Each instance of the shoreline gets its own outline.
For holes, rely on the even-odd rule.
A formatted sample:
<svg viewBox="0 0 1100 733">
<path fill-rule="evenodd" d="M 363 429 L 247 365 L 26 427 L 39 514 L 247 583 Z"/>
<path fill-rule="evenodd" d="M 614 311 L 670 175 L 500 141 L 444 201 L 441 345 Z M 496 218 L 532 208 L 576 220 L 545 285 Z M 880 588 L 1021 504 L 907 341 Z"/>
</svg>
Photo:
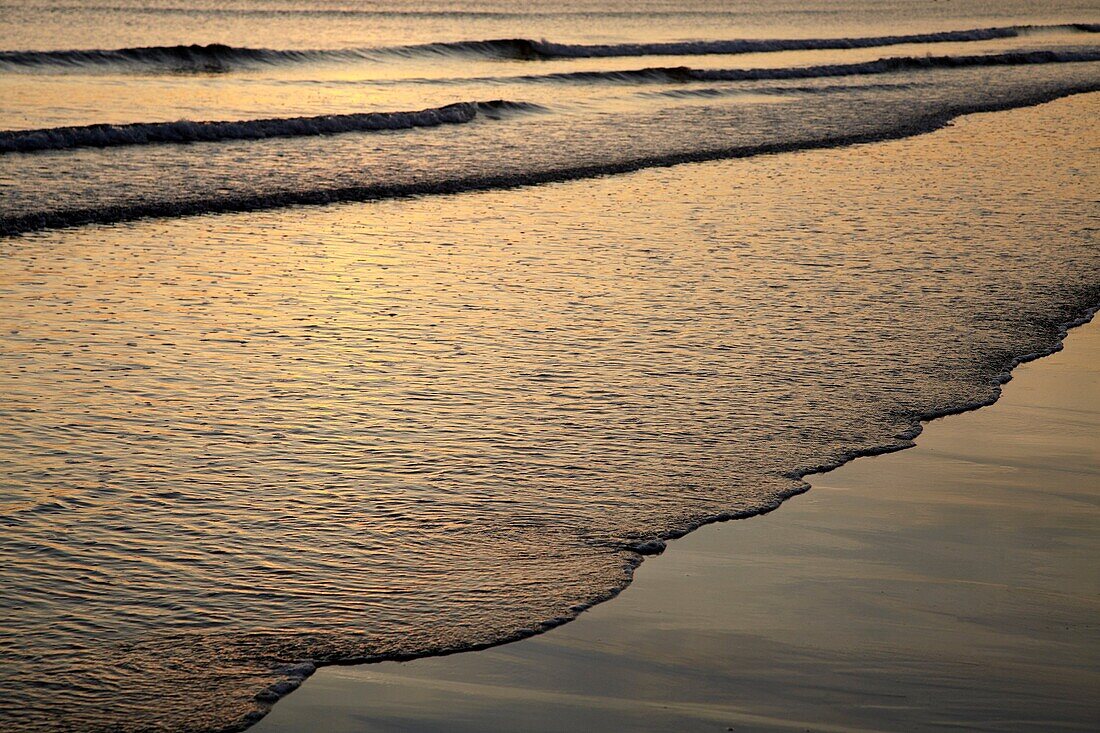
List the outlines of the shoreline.
<svg viewBox="0 0 1100 733">
<path fill-rule="evenodd" d="M 363 725 L 372 720 L 372 694 L 383 688 L 401 689 L 408 695 L 421 695 L 430 690 L 432 697 L 446 698 L 449 702 L 440 709 L 449 710 L 456 700 L 475 694 L 490 694 L 504 701 L 510 708 L 515 693 L 506 684 L 498 685 L 489 693 L 473 682 L 466 689 L 458 681 L 493 675 L 489 671 L 506 659 L 528 657 L 527 661 L 538 660 L 534 666 L 545 669 L 549 649 L 576 644 L 576 639 L 556 640 L 559 635 L 577 636 L 578 627 L 584 626 L 587 619 L 598 615 L 615 617 L 636 612 L 616 608 L 617 604 L 603 602 L 587 609 L 571 622 L 555 627 L 552 633 L 544 633 L 478 650 L 472 655 L 456 652 L 408 661 L 383 661 L 361 665 L 327 664 L 316 681 L 272 710 L 262 721 L 250 729 L 268 733 L 305 730 L 301 723 L 318 715 L 327 715 L 335 730 L 341 730 L 340 721 L 351 718 Z M 1015 378 L 1018 367 L 1064 352 L 1066 339 L 1083 332 L 1082 347 L 1100 345 L 1100 326 L 1091 321 L 1098 309 L 1090 308 L 1079 318 L 1064 324 L 1058 341 L 1047 351 L 1028 354 L 1016 359 L 1010 371 L 1002 374 L 995 384 L 997 391 L 990 401 L 921 420 L 913 437 L 923 433 L 929 425 L 946 425 L 944 418 L 956 417 L 962 421 L 973 415 L 985 415 L 991 411 L 980 408 L 1007 404 L 1013 410 L 1014 402 L 1005 400 L 1002 386 Z M 838 476 L 842 479 L 849 473 L 882 473 L 888 469 L 879 462 L 855 461 L 855 458 L 895 454 L 895 460 L 914 456 L 917 463 L 927 458 L 920 448 L 925 444 L 899 446 L 887 451 L 855 456 L 836 467 L 803 475 L 814 478 L 813 487 L 825 490 Z M 788 717 L 758 714 L 748 710 L 741 710 L 732 722 L 740 726 L 748 725 L 753 730 L 784 730 L 795 727 L 817 730 L 854 730 L 850 723 L 829 724 L 822 721 L 793 720 Z M 718 527 L 722 519 L 697 527 L 677 544 L 677 548 L 691 543 L 690 537 L 720 532 L 732 539 L 735 532 L 744 532 L 750 525 L 759 529 L 758 522 Z M 632 582 L 611 598 L 628 594 L 636 587 L 653 584 L 647 573 L 634 576 Z M 418 728 L 412 721 L 407 721 L 411 727 L 378 725 L 361 730 L 434 730 L 433 724 Z M 646 568 L 675 559 L 678 564 L 691 566 L 690 558 L 680 558 L 677 551 L 651 563 L 645 563 Z M 1030 381 L 1052 381 L 1041 368 L 1025 371 Z M 774 514 L 778 522 L 795 518 L 792 508 L 802 508 L 802 503 L 788 504 L 788 512 Z M 492 721 L 482 716 L 477 719 L 477 729 L 493 729 Z M 679 707 L 673 700 L 663 700 L 661 708 L 675 710 Z M 680 709 L 679 714 L 698 717 L 697 705 L 688 710 Z M 418 671 L 410 676 L 402 676 L 404 671 L 416 666 Z M 591 643 L 591 634 L 582 630 L 581 636 Z M 705 594 L 708 588 L 695 588 L 693 592 Z M 771 510 L 753 516 L 773 516 Z M 804 495 L 810 484 L 793 496 Z M 728 717 L 733 712 L 725 708 L 720 711 Z M 363 697 L 358 701 L 353 700 L 358 691 Z M 1047 466 L 1048 472 L 1057 470 L 1057 466 Z M 1074 356 L 1073 361 L 1081 361 L 1080 357 Z M 903 450 L 915 446 L 915 451 Z M 647 588 L 647 594 L 656 592 Z M 434 725 L 442 724 L 437 718 Z"/>
<path fill-rule="evenodd" d="M 355 667 L 392 663 L 400 664 L 428 659 L 435 659 L 491 650 L 538 637 L 575 622 L 593 609 L 614 600 L 634 584 L 636 574 L 647 558 L 663 555 L 670 542 L 682 539 L 703 528 L 766 516 L 778 510 L 794 498 L 804 495 L 813 488 L 810 478 L 830 474 L 860 459 L 889 455 L 918 447 L 916 441 L 929 424 L 947 417 L 963 415 L 995 405 L 1001 400 L 1004 386 L 1013 380 L 1015 371 L 1021 366 L 1055 355 L 1064 350 L 1065 341 L 1072 331 L 1092 323 L 1100 308 L 1099 304 L 1078 308 L 1079 316 L 1057 324 L 1056 341 L 1049 347 L 1014 357 L 1005 371 L 998 373 L 990 383 L 993 393 L 988 399 L 921 415 L 910 429 L 896 436 L 899 442 L 848 453 L 835 463 L 822 464 L 804 471 L 793 471 L 786 475 L 802 483 L 789 493 L 779 497 L 774 504 L 761 509 L 710 517 L 686 529 L 627 548 L 637 555 L 628 568 L 629 574 L 625 583 L 606 596 L 584 605 L 572 616 L 552 619 L 525 633 L 485 644 L 421 654 L 356 658 L 325 662 L 302 662 L 285 668 L 288 678 L 258 693 L 256 700 L 269 707 L 263 713 L 254 715 L 241 727 L 234 726 L 226 730 L 256 730 L 257 725 L 268 718 L 275 704 L 284 700 L 319 670 L 336 667 Z"/>
<path fill-rule="evenodd" d="M 1037 361 L 1058 353 L 1064 349 L 1064 342 L 1072 330 L 1090 324 L 1100 310 L 1100 304 L 1082 307 L 1079 317 L 1057 324 L 1057 340 L 1050 348 L 1038 350 L 1013 358 L 1006 370 L 996 375 L 990 385 L 994 391 L 988 399 L 919 415 L 912 427 L 896 436 L 899 442 L 851 452 L 846 454 L 836 462 L 820 464 L 809 469 L 792 471 L 786 475 L 793 479 L 802 482 L 801 486 L 781 498 L 773 505 L 763 509 L 708 518 L 684 531 L 663 536 L 656 542 L 647 542 L 629 549 L 643 557 L 662 554 L 667 547 L 667 542 L 680 539 L 701 528 L 711 525 L 762 516 L 777 510 L 789 500 L 805 493 L 813 487 L 807 478 L 828 474 L 862 458 L 871 458 L 907 450 L 916 447 L 916 440 L 931 422 L 947 417 L 965 414 L 996 404 L 1001 398 L 1004 386 L 1010 382 L 1016 369 L 1022 365 Z"/>
<path fill-rule="evenodd" d="M 1013 379 L 1015 370 L 1022 365 L 1060 352 L 1071 329 L 1088 323 L 1100 308 L 1096 301 L 1100 290 L 1094 287 L 1082 300 L 1093 305 L 1075 307 L 1067 306 L 1044 322 L 1042 334 L 1034 337 L 1046 346 L 1009 358 L 1006 354 L 1003 369 L 990 377 L 985 398 L 914 416 L 910 427 L 897 433 L 891 442 L 843 454 L 837 460 L 789 472 L 784 475 L 800 484 L 777 499 L 775 503 L 758 510 L 712 515 L 681 531 L 677 530 L 661 537 L 644 538 L 636 544 L 621 548 L 637 554 L 630 559 L 624 584 L 592 602 L 576 606 L 574 612 L 550 619 L 488 644 L 452 649 L 433 650 L 425 654 L 381 657 L 369 656 L 295 665 L 288 679 L 272 686 L 256 697 L 262 706 L 244 726 L 249 727 L 266 714 L 265 709 L 294 690 L 317 669 L 441 658 L 472 651 L 484 651 L 538 637 L 548 632 L 570 624 L 619 596 L 636 582 L 634 575 L 648 556 L 661 554 L 670 540 L 683 538 L 708 526 L 733 520 L 769 515 L 793 497 L 804 494 L 811 486 L 807 479 L 823 476 L 849 465 L 858 458 L 892 454 L 915 446 L 914 439 L 923 433 L 926 425 L 945 417 L 972 412 L 996 403 L 1001 399 L 1003 385 Z"/>
</svg>

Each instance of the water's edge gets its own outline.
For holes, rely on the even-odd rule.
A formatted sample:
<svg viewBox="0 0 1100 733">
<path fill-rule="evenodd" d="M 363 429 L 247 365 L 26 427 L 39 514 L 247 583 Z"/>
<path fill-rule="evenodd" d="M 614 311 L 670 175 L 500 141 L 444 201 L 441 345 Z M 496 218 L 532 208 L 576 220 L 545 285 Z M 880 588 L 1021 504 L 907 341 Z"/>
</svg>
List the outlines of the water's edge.
<svg viewBox="0 0 1100 733">
<path fill-rule="evenodd" d="M 828 473 L 856 459 L 901 451 L 916 446 L 916 438 L 923 432 L 925 424 L 944 417 L 973 411 L 996 403 L 1002 395 L 1003 385 L 1012 380 L 1012 373 L 1019 365 L 1040 359 L 1061 351 L 1070 330 L 1090 322 L 1100 310 L 1100 282 L 1079 296 L 1079 302 L 1065 304 L 1061 311 L 1070 315 L 1062 321 L 1053 315 L 1040 324 L 1045 332 L 1037 338 L 1035 350 L 1003 359 L 998 371 L 988 381 L 990 392 L 987 398 L 912 416 L 909 427 L 896 435 L 894 442 L 844 453 L 836 461 L 793 470 L 783 475 L 798 483 L 770 503 L 757 509 L 725 513 L 704 517 L 687 526 L 666 532 L 655 538 L 616 548 L 633 553 L 628 560 L 623 583 L 588 602 L 573 607 L 568 614 L 544 621 L 530 628 L 507 634 L 492 642 L 459 647 L 434 649 L 408 654 L 351 656 L 343 658 L 303 662 L 284 669 L 285 679 L 270 686 L 255 696 L 259 707 L 246 715 L 243 720 L 220 729 L 221 733 L 235 733 L 245 730 L 263 718 L 279 700 L 295 690 L 320 667 L 368 664 L 386 661 L 402 661 L 476 651 L 511 643 L 544 633 L 576 619 L 586 610 L 615 598 L 631 584 L 635 572 L 647 555 L 661 554 L 666 548 L 667 542 L 684 536 L 705 525 L 768 514 L 777 509 L 787 500 L 810 490 L 809 476 Z M 939 130 L 956 117 L 975 111 L 950 116 L 934 128 L 896 136 L 902 138 Z M 1046 103 L 1054 99 L 1045 99 L 1028 105 L 1013 105 L 1007 109 Z M 1055 95 L 1055 99 L 1080 92 Z"/>
<path fill-rule="evenodd" d="M 1089 323 L 1100 310 L 1100 284 L 1091 293 L 1091 305 L 1076 309 L 1079 315 L 1054 326 L 1054 339 L 1050 346 L 1012 358 L 1005 369 L 990 380 L 991 396 L 983 400 L 918 415 L 910 428 L 897 436 L 897 442 L 850 452 L 833 462 L 791 472 L 785 475 L 801 483 L 771 503 L 758 509 L 715 515 L 703 518 L 688 527 L 663 534 L 659 539 L 647 541 L 628 548 L 634 555 L 629 561 L 625 580 L 622 585 L 581 606 L 574 613 L 543 622 L 534 628 L 511 634 L 492 642 L 454 648 L 431 650 L 420 653 L 355 657 L 301 663 L 286 669 L 287 679 L 270 686 L 255 697 L 262 707 L 246 715 L 244 721 L 219 729 L 219 733 L 235 733 L 246 730 L 267 715 L 274 704 L 295 690 L 320 667 L 361 665 L 392 661 L 404 661 L 478 651 L 512 643 L 544 633 L 575 620 L 588 609 L 616 598 L 632 583 L 634 574 L 647 555 L 659 555 L 666 549 L 668 541 L 678 539 L 706 525 L 765 515 L 778 509 L 789 499 L 807 492 L 812 488 L 806 477 L 829 473 L 857 459 L 887 454 L 916 447 L 916 438 L 923 432 L 925 424 L 941 418 L 973 411 L 995 404 L 1002 394 L 1002 386 L 1012 380 L 1012 371 L 1022 364 L 1041 359 L 1061 351 L 1070 330 Z"/>
</svg>

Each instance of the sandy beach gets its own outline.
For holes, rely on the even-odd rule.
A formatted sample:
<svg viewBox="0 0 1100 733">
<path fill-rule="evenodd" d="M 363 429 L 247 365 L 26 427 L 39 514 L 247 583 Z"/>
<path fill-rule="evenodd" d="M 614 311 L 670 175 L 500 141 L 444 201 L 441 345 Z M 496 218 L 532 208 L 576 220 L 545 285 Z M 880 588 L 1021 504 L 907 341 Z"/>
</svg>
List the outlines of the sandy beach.
<svg viewBox="0 0 1100 733">
<path fill-rule="evenodd" d="M 672 544 L 664 555 L 645 561 L 629 589 L 565 626 L 532 639 L 484 651 L 401 663 L 324 668 L 253 729 L 260 733 L 326 731 L 802 730 L 825 731 L 945 729 L 983 730 L 1090 730 L 1100 720 L 1097 553 L 1100 548 L 1100 482 L 1095 458 L 1100 421 L 1100 323 L 1072 330 L 1063 352 L 1018 367 L 995 406 L 930 422 L 912 450 L 857 461 L 811 480 L 813 489 L 768 515 L 704 528 Z"/>
</svg>

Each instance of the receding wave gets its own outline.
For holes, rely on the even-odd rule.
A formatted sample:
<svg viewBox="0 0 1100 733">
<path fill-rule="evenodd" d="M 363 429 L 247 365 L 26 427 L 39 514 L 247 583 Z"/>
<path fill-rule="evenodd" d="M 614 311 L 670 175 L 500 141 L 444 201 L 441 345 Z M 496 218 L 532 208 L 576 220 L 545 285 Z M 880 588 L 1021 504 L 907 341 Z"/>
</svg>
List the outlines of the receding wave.
<svg viewBox="0 0 1100 733">
<path fill-rule="evenodd" d="M 0 51 L 0 67 L 73 69 L 119 66 L 157 70 L 223 72 L 242 67 L 270 64 L 375 60 L 395 56 L 404 58 L 437 55 L 460 55 L 523 60 L 630 57 L 678 55 L 724 55 L 806 50 L 836 50 L 870 48 L 906 44 L 929 44 L 949 42 L 974 42 L 1017 37 L 1037 32 L 1058 31 L 1090 34 L 1100 32 L 1100 24 L 1077 23 L 1056 25 L 1017 25 L 901 35 L 805 39 L 746 39 L 614 44 L 572 44 L 524 38 L 478 40 L 370 48 L 282 50 L 231 46 L 219 43 L 103 49 L 30 51 Z"/>
<path fill-rule="evenodd" d="M 986 100 L 957 105 L 936 113 L 921 114 L 907 121 L 884 126 L 875 131 L 833 135 L 794 141 L 772 141 L 721 149 L 704 150 L 532 171 L 521 174 L 491 174 L 453 177 L 413 183 L 388 183 L 274 192 L 254 195 L 228 196 L 220 195 L 188 200 L 159 200 L 86 208 L 57 209 L 0 217 L 0 236 L 14 236 L 40 230 L 94 224 L 109 224 L 156 217 L 171 217 L 267 210 L 300 205 L 321 205 L 511 188 L 633 172 L 647 168 L 804 150 L 831 148 L 907 137 L 936 130 L 960 115 L 997 111 L 1039 104 L 1070 95 L 1100 91 L 1100 80 L 1007 100 Z"/>
<path fill-rule="evenodd" d="M 604 71 L 581 71 L 507 77 L 498 77 L 495 81 L 524 82 L 620 82 L 629 83 L 662 82 L 758 81 L 839 77 L 930 70 L 1100 61 L 1100 49 L 1049 51 L 1042 50 L 955 56 L 915 56 L 891 57 L 865 62 L 794 67 L 726 69 L 701 69 L 683 66 Z"/>
<path fill-rule="evenodd" d="M 415 111 L 383 112 L 227 121 L 188 121 L 118 124 L 99 124 L 25 130 L 0 131 L 0 154 L 17 152 L 21 153 L 89 147 L 110 147 L 154 144 L 208 142 L 310 136 L 355 132 L 397 130 L 472 122 L 479 114 L 493 119 L 509 112 L 541 110 L 538 105 L 500 100 L 484 102 L 463 102 Z"/>
</svg>

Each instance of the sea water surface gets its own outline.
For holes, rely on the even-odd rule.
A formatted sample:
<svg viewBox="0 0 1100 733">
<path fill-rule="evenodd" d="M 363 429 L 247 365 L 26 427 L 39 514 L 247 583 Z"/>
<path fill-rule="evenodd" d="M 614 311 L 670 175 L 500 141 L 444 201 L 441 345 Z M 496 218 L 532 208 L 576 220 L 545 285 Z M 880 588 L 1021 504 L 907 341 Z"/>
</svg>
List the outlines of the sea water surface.
<svg viewBox="0 0 1100 733">
<path fill-rule="evenodd" d="M 802 474 L 859 454 L 907 445 L 919 417 L 988 401 L 1015 358 L 1053 346 L 1060 328 L 1100 300 L 1094 105 L 1055 129 L 968 143 L 969 158 L 948 142 L 912 160 L 873 142 L 930 131 L 963 114 L 1020 107 L 1100 88 L 1100 12 L 1093 3 L 849 3 L 567 3 L 535 8 L 508 2 L 309 3 L 261 0 L 169 3 L 12 3 L 0 28 L 0 506 L 1 719 L 9 730 L 213 730 L 246 726 L 321 663 L 397 658 L 473 648 L 545 630 L 621 589 L 642 556 L 703 522 L 764 511 L 802 488 Z M 859 144 L 840 166 L 784 166 L 785 152 Z"/>
</svg>

